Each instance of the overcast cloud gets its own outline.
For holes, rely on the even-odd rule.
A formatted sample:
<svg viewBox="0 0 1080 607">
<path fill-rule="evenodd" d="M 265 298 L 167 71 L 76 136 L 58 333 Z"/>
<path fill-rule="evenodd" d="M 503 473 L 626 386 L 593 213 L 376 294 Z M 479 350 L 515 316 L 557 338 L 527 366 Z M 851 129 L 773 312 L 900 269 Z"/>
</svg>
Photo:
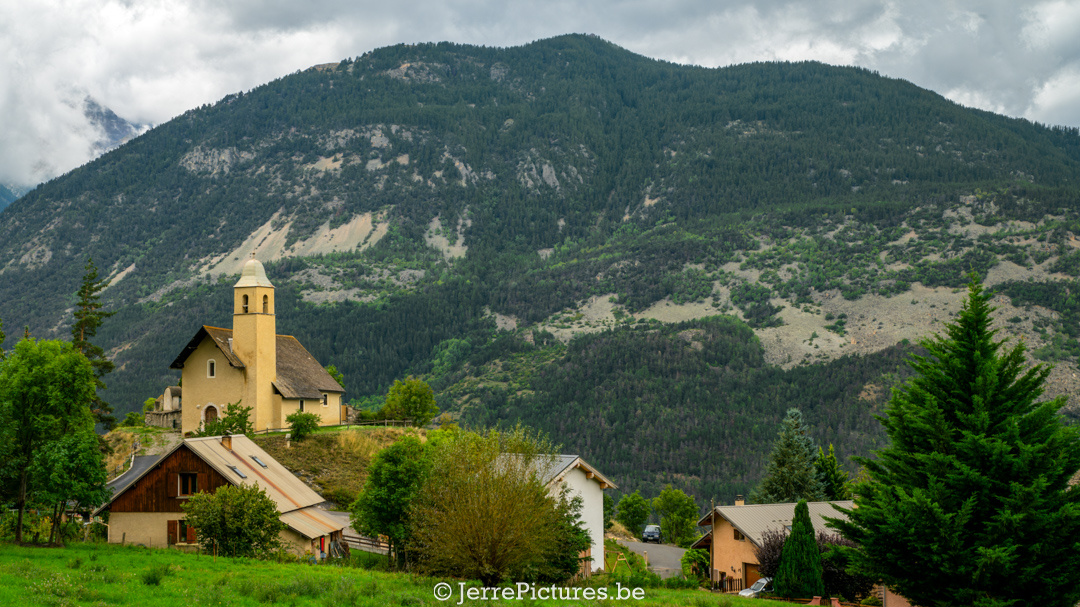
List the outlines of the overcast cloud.
<svg viewBox="0 0 1080 607">
<path fill-rule="evenodd" d="M 417 0 L 407 3 L 332 0 L 311 3 L 292 0 L 36 0 L 0 0 L 0 183 L 28 185 L 56 176 L 92 159 L 99 134 L 82 116 L 82 102 L 88 95 L 133 123 L 159 124 L 191 108 L 316 64 L 332 62 L 400 42 L 448 41 L 508 47 L 566 33 L 594 33 L 625 48 L 647 56 L 712 67 L 753 61 L 811 59 L 839 65 L 858 65 L 913 82 L 963 104 L 1050 124 L 1080 126 L 1080 0 L 1017 1 L 904 1 L 856 0 L 733 2 L 722 0 L 577 0 L 573 1 Z"/>
</svg>

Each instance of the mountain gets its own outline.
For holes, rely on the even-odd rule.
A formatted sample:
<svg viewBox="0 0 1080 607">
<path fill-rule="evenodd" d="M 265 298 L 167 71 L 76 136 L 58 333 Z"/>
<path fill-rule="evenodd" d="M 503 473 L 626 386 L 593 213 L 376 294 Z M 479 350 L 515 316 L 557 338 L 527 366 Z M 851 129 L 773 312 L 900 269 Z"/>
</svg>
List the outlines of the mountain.
<svg viewBox="0 0 1080 607">
<path fill-rule="evenodd" d="M 16 199 L 24 193 L 22 190 L 14 186 L 8 186 L 0 183 L 0 212 L 9 205 Z"/>
<path fill-rule="evenodd" d="M 399 45 L 297 73 L 189 112 L 36 189 L 0 215 L 0 316 L 9 328 L 27 325 L 35 336 L 65 336 L 86 256 L 110 279 L 106 303 L 115 312 L 98 334 L 118 366 L 106 395 L 122 415 L 177 379 L 167 366 L 201 323 L 228 327 L 231 287 L 240 264 L 254 252 L 278 288 L 279 331 L 296 335 L 319 360 L 343 370 L 349 397 L 372 406 L 396 378 L 421 374 L 437 388 L 440 405 L 471 423 L 530 422 L 605 469 L 619 470 L 629 491 L 673 482 L 707 502 L 753 486 L 786 405 L 801 405 L 819 441 L 833 441 L 844 456 L 869 453 L 882 439 L 873 415 L 905 372 L 904 353 L 957 312 L 968 272 L 978 271 L 997 292 L 1003 334 L 1026 340 L 1035 356 L 1056 363 L 1050 394 L 1074 392 L 1080 315 L 1073 294 L 1080 276 L 1079 133 L 963 108 L 930 91 L 862 69 L 807 63 L 757 63 L 709 70 L 643 58 L 593 36 L 564 36 L 506 49 L 448 44 Z"/>
<path fill-rule="evenodd" d="M 122 118 L 109 108 L 102 105 L 91 97 L 87 96 L 84 100 L 84 115 L 92 126 L 100 133 L 100 137 L 93 145 L 95 156 L 110 150 L 137 136 L 148 128 L 146 125 L 139 125 Z"/>
</svg>

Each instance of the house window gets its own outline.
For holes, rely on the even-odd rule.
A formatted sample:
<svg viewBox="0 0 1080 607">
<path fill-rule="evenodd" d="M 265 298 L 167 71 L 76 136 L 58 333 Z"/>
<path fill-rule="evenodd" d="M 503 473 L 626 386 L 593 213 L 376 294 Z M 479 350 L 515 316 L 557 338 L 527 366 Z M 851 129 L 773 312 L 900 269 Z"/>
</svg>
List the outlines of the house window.
<svg viewBox="0 0 1080 607">
<path fill-rule="evenodd" d="M 207 378 L 216 378 L 216 362 L 213 358 L 207 361 Z"/>
<path fill-rule="evenodd" d="M 264 463 L 264 462 L 254 455 L 249 456 L 259 465 L 264 468 L 268 468 L 267 464 Z"/>
<path fill-rule="evenodd" d="M 189 472 L 183 472 L 178 474 L 179 480 L 179 487 L 178 496 L 189 496 L 198 492 L 198 477 L 197 473 Z"/>
<path fill-rule="evenodd" d="M 228 467 L 236 474 L 242 479 L 246 479 L 248 477 L 240 471 L 238 467 L 233 465 L 229 465 Z"/>
<path fill-rule="evenodd" d="M 300 401 L 299 399 L 299 411 L 304 413 L 305 409 L 305 402 L 302 398 Z"/>
<path fill-rule="evenodd" d="M 197 535 L 195 527 L 187 523 L 183 518 L 179 520 L 168 520 L 167 527 L 168 542 L 170 545 L 175 544 L 193 544 L 197 543 Z"/>
<path fill-rule="evenodd" d="M 745 541 L 745 536 L 738 529 L 734 529 L 734 539 L 737 541 Z"/>
<path fill-rule="evenodd" d="M 249 309 L 249 296 L 245 294 L 242 297 L 242 313 L 247 314 Z"/>
<path fill-rule="evenodd" d="M 322 396 L 322 406 L 326 407 L 327 405 L 328 407 L 328 394 L 324 393 Z"/>
<path fill-rule="evenodd" d="M 268 297 L 267 295 L 263 295 L 262 306 L 262 311 L 264 314 L 268 314 L 269 312 Z"/>
</svg>

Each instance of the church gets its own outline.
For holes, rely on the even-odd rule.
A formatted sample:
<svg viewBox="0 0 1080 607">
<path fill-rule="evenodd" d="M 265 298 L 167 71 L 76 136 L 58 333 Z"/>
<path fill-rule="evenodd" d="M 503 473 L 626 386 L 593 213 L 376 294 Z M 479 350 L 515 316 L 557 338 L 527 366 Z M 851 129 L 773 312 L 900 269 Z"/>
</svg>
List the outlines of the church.
<svg viewBox="0 0 1080 607">
<path fill-rule="evenodd" d="M 274 287 L 267 277 L 263 265 L 257 259 L 250 259 L 244 264 L 240 279 L 234 286 L 234 304 L 232 329 L 202 326 L 169 367 L 181 370 L 181 386 L 166 389 L 162 403 L 165 409 L 180 410 L 179 426 L 184 435 L 199 430 L 204 423 L 223 416 L 227 405 L 236 403 L 252 407 L 250 418 L 256 431 L 287 429 L 286 417 L 298 411 L 319 414 L 321 425 L 337 425 L 347 420 L 343 398 L 344 390 L 300 343 L 295 337 L 276 334 Z"/>
</svg>

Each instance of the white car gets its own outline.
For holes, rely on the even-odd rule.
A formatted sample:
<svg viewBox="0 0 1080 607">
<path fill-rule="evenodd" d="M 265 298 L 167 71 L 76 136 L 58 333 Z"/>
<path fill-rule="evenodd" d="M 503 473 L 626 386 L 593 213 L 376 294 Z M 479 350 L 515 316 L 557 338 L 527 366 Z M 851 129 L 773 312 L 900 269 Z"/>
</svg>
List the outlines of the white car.
<svg viewBox="0 0 1080 607">
<path fill-rule="evenodd" d="M 760 578 L 749 588 L 747 588 L 739 592 L 739 596 L 755 598 L 762 592 L 772 592 L 772 578 Z"/>
</svg>

